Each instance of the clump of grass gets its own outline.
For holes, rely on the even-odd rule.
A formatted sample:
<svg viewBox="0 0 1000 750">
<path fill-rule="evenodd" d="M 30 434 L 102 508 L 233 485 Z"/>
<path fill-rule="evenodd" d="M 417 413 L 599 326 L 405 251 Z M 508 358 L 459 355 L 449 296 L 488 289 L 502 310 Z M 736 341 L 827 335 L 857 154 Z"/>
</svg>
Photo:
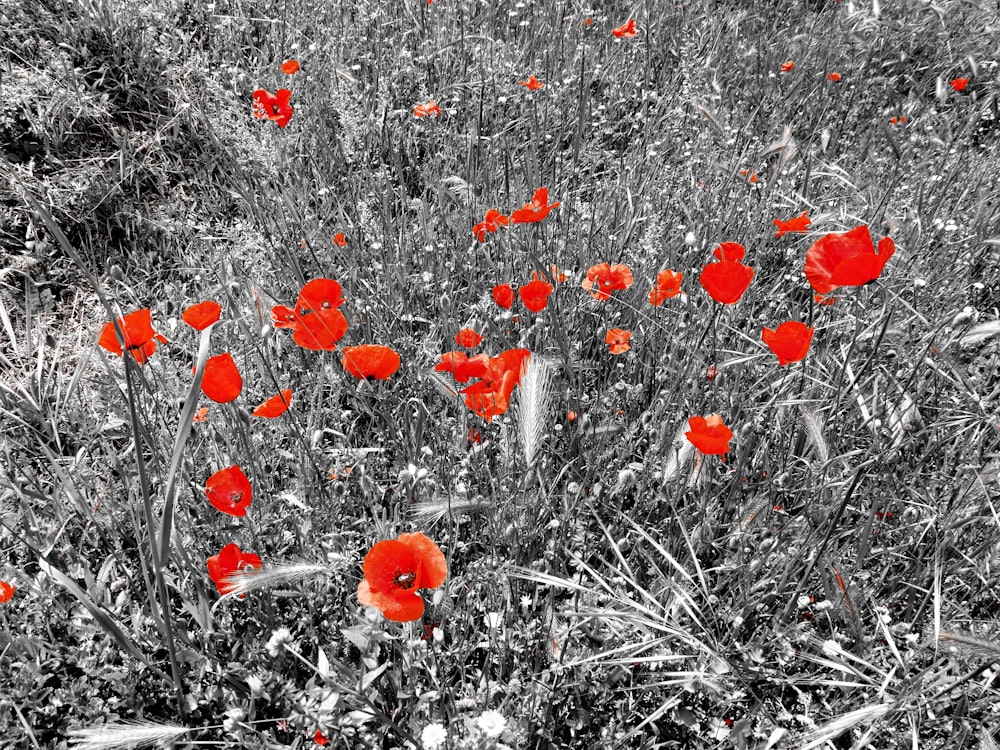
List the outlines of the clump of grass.
<svg viewBox="0 0 1000 750">
<path fill-rule="evenodd" d="M 987 561 L 1000 533 L 991 499 L 1000 441 L 997 419 L 996 209 L 989 188 L 1000 171 L 993 55 L 980 30 L 994 21 L 986 8 L 820 2 L 735 9 L 712 0 L 637 9 L 635 39 L 612 36 L 629 14 L 612 6 L 585 14 L 552 4 L 294 3 L 56 2 L 0 8 L 13 87 L 0 106 L 0 139 L 6 172 L 0 284 L 0 578 L 17 586 L 1 617 L 0 725 L 24 728 L 23 746 L 125 747 L 198 741 L 273 747 L 327 739 L 349 746 L 558 747 L 873 746 L 905 733 L 914 743 L 993 746 L 995 646 L 985 634 L 998 602 Z M 422 530 L 444 549 L 450 574 L 415 623 L 392 623 L 357 602 L 362 560 L 375 542 Z M 402 368 L 384 383 L 345 377 L 339 350 L 306 351 L 275 325 L 307 280 L 340 281 L 349 328 L 337 347 L 380 342 L 401 354 Z M 879 279 L 821 306 L 802 277 L 805 250 L 823 235 L 865 224 L 898 247 Z M 489 421 L 470 410 L 461 383 L 432 371 L 456 330 L 471 325 L 485 337 L 468 357 L 527 347 L 533 356 Z M 94 343 L 107 321 L 147 306 L 165 339 L 146 363 L 110 356 Z M 698 282 L 718 243 L 741 242 L 755 278 L 737 305 L 717 305 Z M 251 478 L 253 499 L 245 517 L 219 514 L 204 494 L 207 476 L 236 464 Z M 541 186 L 561 205 L 539 223 L 502 225 L 479 243 L 470 230 L 491 207 L 510 215 Z M 230 351 L 243 377 L 243 392 L 231 404 L 208 403 L 200 385 L 207 357 Z M 804 360 L 780 368 L 760 338 L 786 319 L 816 327 Z M 702 455 L 686 437 L 690 416 L 719 414 L 734 433 L 727 456 Z M 555 287 L 544 310 L 498 308 L 490 289 L 526 284 L 536 270 Z M 599 262 L 629 264 L 635 284 L 599 301 L 580 288 L 586 269 Z M 218 599 L 206 562 L 231 543 L 262 561 L 230 576 L 231 594 Z M 295 112 L 284 128 L 251 114 L 252 91 L 289 88 Z M 221 321 L 198 335 L 177 319 L 189 304 L 211 298 L 223 305 Z M 290 410 L 271 422 L 251 417 L 252 405 L 283 388 L 295 389 Z M 658 270 L 683 272 L 682 293 L 652 308 L 648 296 Z M 773 220 L 809 211 L 808 232 L 775 237 Z M 603 335 L 612 327 L 631 331 L 631 351 L 610 356 Z M 441 114 L 416 118 L 413 105 L 434 100 Z M 532 74 L 546 84 L 533 92 L 517 83 Z M 961 94 L 946 82 L 969 77 Z"/>
</svg>

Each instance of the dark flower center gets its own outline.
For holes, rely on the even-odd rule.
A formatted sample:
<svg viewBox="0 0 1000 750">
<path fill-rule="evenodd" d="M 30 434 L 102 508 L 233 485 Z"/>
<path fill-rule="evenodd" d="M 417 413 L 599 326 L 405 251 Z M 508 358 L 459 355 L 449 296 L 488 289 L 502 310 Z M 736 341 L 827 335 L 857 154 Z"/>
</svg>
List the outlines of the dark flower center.
<svg viewBox="0 0 1000 750">
<path fill-rule="evenodd" d="M 398 571 L 393 579 L 393 585 L 402 589 L 407 590 L 413 588 L 417 577 L 415 571 Z"/>
</svg>

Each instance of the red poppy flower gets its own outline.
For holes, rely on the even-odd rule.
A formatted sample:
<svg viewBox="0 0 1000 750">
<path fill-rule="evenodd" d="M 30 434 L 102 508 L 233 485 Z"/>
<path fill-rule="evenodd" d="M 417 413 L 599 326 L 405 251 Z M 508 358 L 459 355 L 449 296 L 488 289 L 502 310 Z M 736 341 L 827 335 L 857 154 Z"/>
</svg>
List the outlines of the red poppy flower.
<svg viewBox="0 0 1000 750">
<path fill-rule="evenodd" d="M 0 580 L 0 603 L 6 604 L 10 601 L 17 589 L 17 587 L 5 581 Z"/>
<path fill-rule="evenodd" d="M 690 417 L 689 422 L 690 430 L 685 433 L 686 438 L 702 453 L 706 455 L 725 455 L 729 450 L 729 442 L 733 437 L 733 432 L 724 424 L 720 415 L 712 415 L 707 418 L 700 416 Z"/>
<path fill-rule="evenodd" d="M 336 233 L 333 239 L 333 243 L 339 247 L 345 247 L 347 244 L 347 240 L 344 233 Z"/>
<path fill-rule="evenodd" d="M 153 329 L 151 321 L 151 312 L 148 307 L 125 315 L 117 321 L 124 337 L 125 350 L 130 352 L 134 358 L 140 365 L 145 363 L 156 350 L 156 342 L 167 343 L 167 339 Z M 113 323 L 107 323 L 104 327 L 97 343 L 104 349 L 121 357 L 123 353 L 122 347 L 119 343 Z"/>
<path fill-rule="evenodd" d="M 611 30 L 611 33 L 617 38 L 634 38 L 638 32 L 636 21 L 634 19 L 630 19 L 622 25 Z"/>
<path fill-rule="evenodd" d="M 201 331 L 219 320 L 221 312 L 221 305 L 213 300 L 207 300 L 191 306 L 184 310 L 182 314 L 182 320 L 187 324 L 197 331 Z"/>
<path fill-rule="evenodd" d="M 607 331 L 605 337 L 605 342 L 609 347 L 609 354 L 616 355 L 629 351 L 631 347 L 629 341 L 632 335 L 630 331 L 616 328 L 612 328 Z"/>
<path fill-rule="evenodd" d="M 475 413 L 490 422 L 494 416 L 505 413 L 509 407 L 509 401 L 514 389 L 519 383 L 526 364 L 530 357 L 530 351 L 526 349 L 513 349 L 505 351 L 490 359 L 486 371 L 479 381 L 462 390 L 467 406 Z"/>
<path fill-rule="evenodd" d="M 547 306 L 548 298 L 553 290 L 553 285 L 542 280 L 537 271 L 533 271 L 531 282 L 519 288 L 519 294 L 523 303 L 528 310 L 536 313 L 541 311 Z"/>
<path fill-rule="evenodd" d="M 264 89 L 258 89 L 253 92 L 253 114 L 260 119 L 266 118 L 275 122 L 280 128 L 285 128 L 294 113 L 294 109 L 290 104 L 291 90 L 284 88 L 279 88 L 273 96 Z"/>
<path fill-rule="evenodd" d="M 649 297 L 650 303 L 654 306 L 660 306 L 664 300 L 675 297 L 680 294 L 683 277 L 682 273 L 673 271 L 668 269 L 658 272 L 655 286 L 651 291 Z"/>
<path fill-rule="evenodd" d="M 611 265 L 607 263 L 602 263 L 591 267 L 581 285 L 586 290 L 597 300 L 606 300 L 610 298 L 612 291 L 628 289 L 633 283 L 634 279 L 631 269 L 626 264 L 619 264 Z"/>
<path fill-rule="evenodd" d="M 206 483 L 206 492 L 209 502 L 218 510 L 232 516 L 242 517 L 246 516 L 246 510 L 252 501 L 252 487 L 247 477 L 238 465 L 234 465 L 228 468 L 218 471 L 209 477 Z"/>
<path fill-rule="evenodd" d="M 514 223 L 532 223 L 541 221 L 546 218 L 549 213 L 552 209 L 560 206 L 562 202 L 548 203 L 548 190 L 544 187 L 540 187 L 534 193 L 531 202 L 526 204 L 521 208 L 514 211 L 510 216 L 510 220 Z"/>
<path fill-rule="evenodd" d="M 439 107 L 433 100 L 423 104 L 416 104 L 413 110 L 414 116 L 421 118 L 433 115 L 440 116 L 441 112 Z"/>
<path fill-rule="evenodd" d="M 889 122 L 894 125 L 898 125 L 905 124 L 906 120 L 906 116 L 902 116 L 898 117 L 892 117 Z"/>
<path fill-rule="evenodd" d="M 485 215 L 484 221 L 477 224 L 473 227 L 472 231 L 479 242 L 484 242 L 487 231 L 494 234 L 501 225 L 506 226 L 509 224 L 509 217 L 502 214 L 496 209 L 489 209 Z"/>
<path fill-rule="evenodd" d="M 482 342 L 483 336 L 471 328 L 463 328 L 456 334 L 455 339 L 456 343 L 462 347 L 471 349 L 476 347 Z"/>
<path fill-rule="evenodd" d="M 318 278 L 308 281 L 301 289 L 296 304 L 296 312 L 302 316 L 306 313 L 340 307 L 344 302 L 341 285 L 335 280 L 324 278 Z"/>
<path fill-rule="evenodd" d="M 895 252 L 894 240 L 886 236 L 879 241 L 877 254 L 868 225 L 862 225 L 843 233 L 830 233 L 822 237 L 809 248 L 806 254 L 805 275 L 815 292 L 825 295 L 841 286 L 860 286 L 879 278 L 885 265 Z"/>
<path fill-rule="evenodd" d="M 292 389 L 285 389 L 278 394 L 268 399 L 259 405 L 252 411 L 252 415 L 256 417 L 269 418 L 275 418 L 283 414 L 288 410 L 293 393 Z"/>
<path fill-rule="evenodd" d="M 402 534 L 394 540 L 386 540 L 376 543 L 366 555 L 362 567 L 365 579 L 358 584 L 358 597 L 361 605 L 377 607 L 388 620 L 399 622 L 407 622 L 419 619 L 424 613 L 424 602 L 417 593 L 419 589 L 432 589 L 441 586 L 447 577 L 447 564 L 445 556 L 437 545 L 422 533 Z"/>
<path fill-rule="evenodd" d="M 530 75 L 526 81 L 518 81 L 518 84 L 523 86 L 527 88 L 532 91 L 534 91 L 542 88 L 545 84 L 537 79 L 534 75 Z"/>
<path fill-rule="evenodd" d="M 343 351 L 342 364 L 344 370 L 358 379 L 386 380 L 399 370 L 401 362 L 399 354 L 392 349 L 381 345 L 369 344 L 364 344 L 359 346 L 345 347 Z"/>
<path fill-rule="evenodd" d="M 793 70 L 796 64 L 792 61 L 788 61 L 781 64 L 780 69 L 782 73 L 787 73 Z"/>
<path fill-rule="evenodd" d="M 243 381 L 238 369 L 230 353 L 226 352 L 210 358 L 206 362 L 201 386 L 204 394 L 210 399 L 218 403 L 227 403 L 236 399 L 241 393 Z"/>
<path fill-rule="evenodd" d="M 957 92 L 963 92 L 967 87 L 970 80 L 967 76 L 953 79 L 949 82 L 950 86 Z"/>
<path fill-rule="evenodd" d="M 827 80 L 834 82 L 840 82 L 842 77 L 840 73 L 836 72 L 831 72 L 826 75 Z"/>
<path fill-rule="evenodd" d="M 282 63 L 281 68 L 282 72 L 286 74 L 290 75 L 294 74 L 300 70 L 300 66 L 297 60 L 293 59 L 289 59 Z"/>
<path fill-rule="evenodd" d="M 773 222 L 777 228 L 775 236 L 778 239 L 788 233 L 805 233 L 812 222 L 808 215 L 808 211 L 804 211 L 803 213 L 796 217 L 786 220 L 774 219 Z"/>
<path fill-rule="evenodd" d="M 775 331 L 765 327 L 762 332 L 762 338 L 764 342 L 778 358 L 780 367 L 790 363 L 802 360 L 808 352 L 814 332 L 814 327 L 809 327 L 799 321 L 789 321 L 781 323 Z"/>
<path fill-rule="evenodd" d="M 225 594 L 233 589 L 234 585 L 227 580 L 229 576 L 237 572 L 259 570 L 262 566 L 261 558 L 255 554 L 243 552 L 234 542 L 224 546 L 218 554 L 207 558 L 206 562 L 208 571 L 220 594 Z"/>
<path fill-rule="evenodd" d="M 332 351 L 347 332 L 349 326 L 345 317 L 339 310 L 330 308 L 309 313 L 297 318 L 293 340 L 298 345 L 303 348 L 315 351 Z"/>
<path fill-rule="evenodd" d="M 272 323 L 275 328 L 295 329 L 297 326 L 295 310 L 283 305 L 272 306 L 271 315 Z"/>
<path fill-rule="evenodd" d="M 494 301 L 497 305 L 505 309 L 511 309 L 515 298 L 513 288 L 508 284 L 501 284 L 493 287 L 491 294 Z"/>
<path fill-rule="evenodd" d="M 434 367 L 435 371 L 450 372 L 458 383 L 467 383 L 470 379 L 483 377 L 486 373 L 489 365 L 489 358 L 486 354 L 482 353 L 470 358 L 464 351 L 454 351 L 441 354 L 441 362 Z"/>
<path fill-rule="evenodd" d="M 719 261 L 706 264 L 700 276 L 700 283 L 714 300 L 722 304 L 734 304 L 739 300 L 748 287 L 754 276 L 754 270 L 741 262 L 745 254 L 744 246 L 734 242 L 726 242 L 721 244 L 712 252 Z"/>
<path fill-rule="evenodd" d="M 314 736 L 314 741 L 317 745 L 324 746 L 329 744 L 329 740 L 323 733 L 320 729 L 317 729 Z"/>
</svg>

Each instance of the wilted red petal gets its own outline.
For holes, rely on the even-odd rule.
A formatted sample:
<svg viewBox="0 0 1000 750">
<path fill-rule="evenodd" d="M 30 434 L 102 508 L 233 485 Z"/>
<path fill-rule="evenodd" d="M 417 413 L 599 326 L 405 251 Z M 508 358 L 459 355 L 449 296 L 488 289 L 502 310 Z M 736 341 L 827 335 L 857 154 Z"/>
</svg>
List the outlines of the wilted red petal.
<svg viewBox="0 0 1000 750">
<path fill-rule="evenodd" d="M 611 33 L 617 38 L 634 38 L 637 34 L 637 25 L 635 19 L 629 19 L 627 22 L 616 28 L 612 29 Z"/>
<path fill-rule="evenodd" d="M 252 416 L 266 418 L 275 418 L 283 414 L 288 410 L 293 393 L 292 389 L 285 389 L 256 407 L 252 412 Z"/>
<path fill-rule="evenodd" d="M 206 492 L 209 502 L 217 509 L 224 513 L 235 516 L 242 517 L 246 515 L 246 510 L 252 502 L 252 489 L 249 480 L 238 465 L 235 465 L 219 471 L 210 476 L 206 482 Z"/>
<path fill-rule="evenodd" d="M 218 403 L 227 403 L 236 399 L 241 393 L 243 381 L 238 369 L 230 353 L 226 352 L 210 358 L 206 361 L 202 384 L 202 391 L 209 398 Z"/>
<path fill-rule="evenodd" d="M 764 342 L 778 358 L 780 367 L 790 363 L 802 360 L 808 352 L 815 329 L 797 321 L 788 321 L 780 324 L 775 331 L 765 327 L 762 332 L 762 338 Z"/>
<path fill-rule="evenodd" d="M 805 233 L 812 222 L 808 215 L 808 211 L 804 211 L 803 213 L 796 217 L 786 220 L 774 219 L 773 222 L 777 228 L 775 236 L 778 239 L 788 233 Z"/>
<path fill-rule="evenodd" d="M 196 330 L 201 331 L 219 320 L 221 312 L 221 305 L 213 300 L 207 300 L 188 307 L 182 314 L 182 320 L 191 327 Z"/>
<path fill-rule="evenodd" d="M 342 363 L 344 370 L 359 379 L 387 380 L 399 369 L 401 361 L 398 353 L 388 347 L 371 344 L 358 345 L 360 346 L 347 347 L 343 350 Z"/>
</svg>

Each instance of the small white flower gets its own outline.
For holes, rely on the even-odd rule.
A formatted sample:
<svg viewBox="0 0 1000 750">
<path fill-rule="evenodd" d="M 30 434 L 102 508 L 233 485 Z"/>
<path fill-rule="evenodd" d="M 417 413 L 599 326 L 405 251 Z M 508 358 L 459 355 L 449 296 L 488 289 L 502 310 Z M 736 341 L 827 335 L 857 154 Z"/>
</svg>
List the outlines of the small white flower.
<svg viewBox="0 0 1000 750">
<path fill-rule="evenodd" d="M 506 727 L 506 719 L 502 714 L 494 710 L 486 710 L 476 720 L 477 727 L 489 738 L 497 738 L 502 735 Z"/>
<path fill-rule="evenodd" d="M 426 750 L 438 750 L 443 747 L 447 740 L 448 734 L 446 729 L 441 723 L 433 723 L 428 725 L 422 730 L 420 740 Z"/>
<path fill-rule="evenodd" d="M 292 642 L 292 637 L 290 631 L 286 628 L 280 628 L 272 632 L 272 635 L 266 645 L 267 652 L 272 658 L 277 657 L 282 650 L 283 646 Z"/>
</svg>

